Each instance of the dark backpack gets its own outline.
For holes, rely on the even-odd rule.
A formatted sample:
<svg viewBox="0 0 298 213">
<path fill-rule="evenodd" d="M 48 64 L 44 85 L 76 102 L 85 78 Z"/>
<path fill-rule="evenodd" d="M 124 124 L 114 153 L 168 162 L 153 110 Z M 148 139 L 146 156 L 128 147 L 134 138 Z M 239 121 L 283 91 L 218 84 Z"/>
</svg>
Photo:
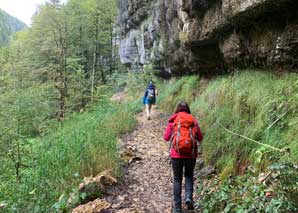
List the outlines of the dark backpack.
<svg viewBox="0 0 298 213">
<path fill-rule="evenodd" d="M 155 97 L 155 90 L 153 89 L 148 89 L 148 95 L 147 96 L 148 100 L 153 101 Z"/>
</svg>

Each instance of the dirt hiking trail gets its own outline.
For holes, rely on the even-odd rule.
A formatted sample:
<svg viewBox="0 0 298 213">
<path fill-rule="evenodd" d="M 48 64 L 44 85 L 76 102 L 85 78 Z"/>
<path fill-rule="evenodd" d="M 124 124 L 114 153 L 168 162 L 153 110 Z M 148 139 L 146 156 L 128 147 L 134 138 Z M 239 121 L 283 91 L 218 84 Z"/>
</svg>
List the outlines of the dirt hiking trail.
<svg viewBox="0 0 298 213">
<path fill-rule="evenodd" d="M 155 109 L 153 109 L 151 120 L 147 120 L 145 113 L 142 113 L 137 116 L 139 122 L 138 126 L 133 132 L 122 139 L 121 150 L 123 150 L 122 158 L 128 158 L 128 165 L 124 174 L 124 183 L 123 183 L 112 191 L 116 194 L 106 197 L 107 202 L 112 203 L 112 208 L 106 212 L 129 213 L 137 213 L 146 212 L 162 213 L 171 212 L 172 190 L 172 181 L 171 168 L 169 162 L 168 146 L 166 142 L 163 141 L 163 132 L 165 128 L 167 117 L 160 113 Z"/>
<path fill-rule="evenodd" d="M 172 211 L 172 207 L 171 203 L 173 198 L 172 193 L 173 182 L 172 177 L 172 170 L 169 159 L 168 143 L 163 140 L 163 132 L 166 128 L 168 116 L 159 112 L 155 107 L 152 113 L 151 120 L 147 120 L 145 113 L 140 113 L 137 117 L 139 123 L 136 129 L 131 133 L 123 137 L 120 141 L 121 158 L 126 162 L 123 177 L 123 181 L 115 186 L 109 187 L 104 198 L 107 203 L 105 210 L 95 211 L 97 210 L 91 212 L 120 213 L 169 213 Z M 184 212 L 201 212 L 197 210 L 189 211 L 184 210 Z"/>
</svg>

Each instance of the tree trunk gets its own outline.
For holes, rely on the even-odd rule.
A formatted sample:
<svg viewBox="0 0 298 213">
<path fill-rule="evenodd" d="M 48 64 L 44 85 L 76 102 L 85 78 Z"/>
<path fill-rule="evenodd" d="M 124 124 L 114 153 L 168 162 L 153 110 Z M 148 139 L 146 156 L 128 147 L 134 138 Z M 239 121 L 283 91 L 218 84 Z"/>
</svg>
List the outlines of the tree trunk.
<svg viewBox="0 0 298 213">
<path fill-rule="evenodd" d="M 21 178 L 20 171 L 21 159 L 20 144 L 19 139 L 17 142 L 17 161 L 15 162 L 16 176 L 17 180 L 20 180 Z"/>
<path fill-rule="evenodd" d="M 67 83 L 66 73 L 67 57 L 67 28 L 65 23 L 61 24 L 57 24 L 56 26 L 53 26 L 53 29 L 57 28 L 58 26 L 58 31 L 57 35 L 54 30 L 53 33 L 57 49 L 58 49 L 60 53 L 59 56 L 59 68 L 57 72 L 58 75 L 56 79 L 56 83 L 57 83 L 56 87 L 58 91 L 59 95 L 59 110 L 57 114 L 57 120 L 59 121 L 63 121 L 65 117 L 66 107 L 66 99 L 68 94 Z"/>
<path fill-rule="evenodd" d="M 93 63 L 93 67 L 91 77 L 91 101 L 93 101 L 94 97 L 94 92 L 96 81 L 95 83 L 96 78 L 95 78 L 97 70 L 98 64 L 98 51 L 99 47 L 98 43 L 99 25 L 99 14 L 97 11 L 95 19 L 95 37 L 94 46 Z"/>
<path fill-rule="evenodd" d="M 113 53 L 113 45 L 114 47 L 113 42 L 113 23 L 110 23 L 110 52 L 109 65 L 110 75 L 114 74 L 113 73 L 114 58 Z"/>
<path fill-rule="evenodd" d="M 96 51 L 96 47 L 94 48 L 93 63 L 93 67 L 91 77 L 91 102 L 93 102 L 94 96 L 94 86 L 95 80 L 96 64 L 97 55 Z"/>
<path fill-rule="evenodd" d="M 101 60 L 102 62 L 102 58 L 99 59 L 99 63 L 101 78 L 104 85 L 106 82 L 104 71 L 104 65 L 103 67 Z"/>
</svg>

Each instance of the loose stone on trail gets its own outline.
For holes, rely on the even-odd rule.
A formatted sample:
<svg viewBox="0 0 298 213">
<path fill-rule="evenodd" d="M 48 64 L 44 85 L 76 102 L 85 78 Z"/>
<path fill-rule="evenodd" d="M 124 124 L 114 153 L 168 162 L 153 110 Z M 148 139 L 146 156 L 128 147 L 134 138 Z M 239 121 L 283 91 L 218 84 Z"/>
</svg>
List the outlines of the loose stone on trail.
<svg viewBox="0 0 298 213">
<path fill-rule="evenodd" d="M 170 213 L 172 209 L 172 201 L 173 197 L 172 192 L 172 170 L 169 159 L 168 145 L 163 139 L 163 132 L 167 123 L 167 117 L 153 109 L 152 119 L 148 121 L 145 114 L 141 113 L 137 117 L 139 124 L 135 131 L 119 139 L 120 156 L 124 163 L 122 182 L 115 186 L 111 186 L 104 190 L 104 201 L 111 205 L 104 205 L 101 209 L 97 207 L 93 208 L 93 212 L 118 213 Z M 92 202 L 85 205 L 87 213 L 94 205 Z M 199 210 L 188 212 L 200 212 Z M 96 200 L 95 205 L 100 201 Z"/>
</svg>

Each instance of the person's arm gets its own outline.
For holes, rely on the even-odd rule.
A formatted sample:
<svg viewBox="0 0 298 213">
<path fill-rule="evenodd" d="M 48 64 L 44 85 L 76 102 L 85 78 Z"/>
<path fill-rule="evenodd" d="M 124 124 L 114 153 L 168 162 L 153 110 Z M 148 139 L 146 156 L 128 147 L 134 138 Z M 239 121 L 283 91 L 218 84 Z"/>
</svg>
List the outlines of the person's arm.
<svg viewBox="0 0 298 213">
<path fill-rule="evenodd" d="M 201 131 L 197 120 L 195 118 L 195 123 L 194 121 L 195 124 L 196 136 L 199 142 L 200 140 L 200 143 L 203 139 L 203 136 Z"/>
<path fill-rule="evenodd" d="M 146 90 L 143 97 L 143 104 L 145 104 L 145 100 L 146 100 L 148 94 L 148 90 L 146 88 Z"/>
<path fill-rule="evenodd" d="M 146 89 L 144 95 L 144 97 L 147 97 L 148 93 L 148 89 Z"/>
<path fill-rule="evenodd" d="M 173 131 L 173 123 L 171 123 L 169 122 L 166 129 L 164 133 L 164 140 L 169 141 L 171 138 Z"/>
</svg>

